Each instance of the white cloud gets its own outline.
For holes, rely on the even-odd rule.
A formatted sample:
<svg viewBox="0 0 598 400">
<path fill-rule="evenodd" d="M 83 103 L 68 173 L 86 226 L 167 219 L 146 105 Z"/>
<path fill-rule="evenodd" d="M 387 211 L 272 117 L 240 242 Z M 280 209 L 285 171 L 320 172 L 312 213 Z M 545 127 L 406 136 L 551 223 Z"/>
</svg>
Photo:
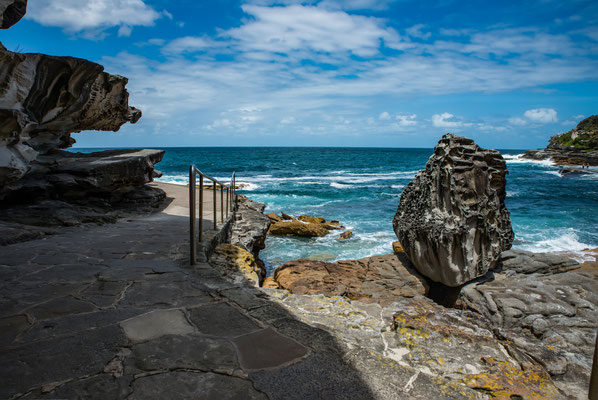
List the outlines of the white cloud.
<svg viewBox="0 0 598 400">
<path fill-rule="evenodd" d="M 420 24 L 418 24 L 406 29 L 406 32 L 409 36 L 414 37 L 420 39 L 427 39 L 431 36 L 431 32 L 422 32 L 426 25 Z"/>
<path fill-rule="evenodd" d="M 462 121 L 456 120 L 454 115 L 447 112 L 440 114 L 434 114 L 432 117 L 432 123 L 434 127 L 443 128 L 458 128 L 466 125 Z"/>
<path fill-rule="evenodd" d="M 43 25 L 60 27 L 69 32 L 90 32 L 97 35 L 104 30 L 113 27 L 119 27 L 118 35 L 123 36 L 128 36 L 133 26 L 152 26 L 163 14 L 158 12 L 140 0 L 36 0 L 28 3 L 27 17 Z"/>
<path fill-rule="evenodd" d="M 213 47 L 213 42 L 207 38 L 201 37 L 197 37 L 187 36 L 171 40 L 167 45 L 163 47 L 162 52 L 166 54 L 172 54 L 191 53 L 200 51 L 204 51 L 212 47 Z"/>
<path fill-rule="evenodd" d="M 396 115 L 397 124 L 401 127 L 415 126 L 417 123 L 416 119 L 417 115 L 416 114 L 412 114 L 410 115 Z"/>
<path fill-rule="evenodd" d="M 285 117 L 279 122 L 282 124 L 291 124 L 295 122 L 295 118 L 291 116 L 289 117 Z"/>
<path fill-rule="evenodd" d="M 385 111 L 381 113 L 378 118 L 380 120 L 390 120 L 391 118 L 389 113 Z"/>
<path fill-rule="evenodd" d="M 524 116 L 533 122 L 543 124 L 556 122 L 558 121 L 557 114 L 556 110 L 548 108 L 540 108 L 538 109 L 533 109 L 525 111 Z"/>
<path fill-rule="evenodd" d="M 511 125 L 516 126 L 524 126 L 528 124 L 528 120 L 518 117 L 512 117 L 508 119 L 508 123 Z"/>
<path fill-rule="evenodd" d="M 254 17 L 241 27 L 232 29 L 224 33 L 222 37 L 230 37 L 239 41 L 244 51 L 262 51 L 287 54 L 295 52 L 312 51 L 329 53 L 348 52 L 365 57 L 377 55 L 383 41 L 389 45 L 399 46 L 400 39 L 396 31 L 384 26 L 384 21 L 376 18 L 349 14 L 343 11 L 336 11 L 310 6 L 293 5 L 286 7 L 264 7 L 252 5 L 243 5 L 243 11 Z"/>
</svg>

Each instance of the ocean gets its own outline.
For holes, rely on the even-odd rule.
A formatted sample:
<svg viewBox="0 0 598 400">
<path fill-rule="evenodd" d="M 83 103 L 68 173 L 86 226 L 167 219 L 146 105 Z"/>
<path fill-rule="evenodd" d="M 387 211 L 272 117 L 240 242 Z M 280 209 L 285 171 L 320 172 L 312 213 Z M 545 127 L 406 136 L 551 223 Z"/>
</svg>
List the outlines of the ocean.
<svg viewBox="0 0 598 400">
<path fill-rule="evenodd" d="M 306 148 L 258 147 L 252 148 L 215 147 L 211 148 L 167 148 L 163 161 L 156 166 L 164 175 L 156 181 L 187 184 L 189 164 L 193 163 L 203 172 L 225 182 L 229 180 L 233 170 L 237 175 L 237 182 L 246 186 L 238 192 L 266 204 L 266 212 L 285 213 L 295 216 L 302 214 L 324 217 L 328 220 L 337 220 L 354 234 L 347 240 L 337 240 L 339 231 L 321 238 L 268 237 L 265 250 L 260 253 L 269 273 L 286 261 L 307 257 L 325 260 L 353 259 L 392 252 L 391 242 L 397 240 L 392 228 L 392 222 L 403 189 L 419 170 L 423 169 L 434 149 L 368 148 Z M 578 252 L 586 248 L 598 248 L 598 178 L 585 176 L 560 176 L 557 167 L 548 161 L 531 161 L 520 158 L 524 150 L 501 150 L 508 166 L 506 206 L 510 212 L 515 235 L 514 248 L 539 252 L 546 251 Z M 91 149 L 73 149 L 73 151 L 91 151 Z"/>
</svg>

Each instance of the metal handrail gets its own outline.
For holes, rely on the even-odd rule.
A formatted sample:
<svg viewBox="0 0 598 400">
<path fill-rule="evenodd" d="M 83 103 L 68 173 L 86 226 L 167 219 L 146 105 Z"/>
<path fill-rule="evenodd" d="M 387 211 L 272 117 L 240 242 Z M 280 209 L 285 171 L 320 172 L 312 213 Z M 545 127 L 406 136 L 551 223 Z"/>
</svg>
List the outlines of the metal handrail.
<svg viewBox="0 0 598 400">
<path fill-rule="evenodd" d="M 213 182 L 212 186 L 213 194 L 213 227 L 216 231 L 218 218 L 217 207 L 217 196 L 218 184 L 220 187 L 220 220 L 224 223 L 225 215 L 224 193 L 226 188 L 226 217 L 236 209 L 236 175 L 234 171 L 231 177 L 230 185 L 226 185 L 215 179 L 203 173 L 193 165 L 191 165 L 189 171 L 190 232 L 190 265 L 196 264 L 197 244 L 202 242 L 203 236 L 203 201 L 204 179 L 205 178 Z M 199 187 L 199 217 L 197 231 L 195 226 L 197 197 L 196 199 L 196 176 L 199 175 L 200 182 Z"/>
</svg>

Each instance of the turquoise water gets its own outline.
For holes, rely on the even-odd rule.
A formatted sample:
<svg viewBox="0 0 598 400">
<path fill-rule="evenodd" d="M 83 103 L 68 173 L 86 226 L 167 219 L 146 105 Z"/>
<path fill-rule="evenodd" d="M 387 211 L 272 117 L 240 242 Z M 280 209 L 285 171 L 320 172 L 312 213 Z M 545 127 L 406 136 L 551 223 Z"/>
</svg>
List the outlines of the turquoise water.
<svg viewBox="0 0 598 400">
<path fill-rule="evenodd" d="M 392 229 L 392 222 L 403 188 L 425 164 L 433 150 L 428 149 L 316 148 L 167 148 L 164 160 L 156 167 L 165 174 L 158 181 L 187 184 L 189 164 L 194 163 L 203 172 L 225 181 L 236 171 L 239 183 L 247 184 L 240 192 L 257 201 L 266 202 L 266 212 L 285 212 L 292 215 L 307 214 L 338 220 L 353 232 L 353 238 L 339 242 L 335 233 L 322 238 L 307 239 L 268 237 L 266 249 L 260 253 L 270 271 L 280 264 L 289 260 L 316 255 L 334 260 L 357 258 L 391 252 L 391 244 L 396 238 Z M 521 150 L 501 150 L 506 159 L 509 172 L 507 179 L 507 207 L 510 211 L 515 235 L 514 247 L 534 251 L 578 251 L 588 247 L 598 247 L 598 180 L 580 176 L 561 177 L 551 162 L 533 162 L 520 159 Z"/>
</svg>

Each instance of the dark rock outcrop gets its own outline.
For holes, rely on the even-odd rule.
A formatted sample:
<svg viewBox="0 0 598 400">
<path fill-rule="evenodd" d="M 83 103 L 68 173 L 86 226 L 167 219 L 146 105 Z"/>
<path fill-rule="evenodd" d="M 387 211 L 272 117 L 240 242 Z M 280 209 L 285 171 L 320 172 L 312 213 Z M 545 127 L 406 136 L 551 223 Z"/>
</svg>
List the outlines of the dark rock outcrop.
<svg viewBox="0 0 598 400">
<path fill-rule="evenodd" d="M 25 15 L 27 6 L 27 0 L 0 0 L 0 29 L 8 29 L 19 21 Z"/>
<path fill-rule="evenodd" d="M 23 54 L 9 51 L 0 46 L 0 118 L 3 122 L 0 126 L 0 193 L 6 193 L 6 186 L 20 179 L 31 170 L 33 162 L 52 150 L 69 147 L 74 143 L 70 133 L 91 130 L 116 131 L 126 122 L 135 123 L 141 116 L 142 112 L 128 105 L 128 93 L 125 88 L 127 78 L 103 72 L 103 66 L 86 60 L 70 57 L 60 57 L 37 54 Z"/>
<path fill-rule="evenodd" d="M 581 121 L 573 130 L 560 134 L 551 137 L 548 145 L 545 149 L 529 150 L 524 153 L 523 157 L 528 159 L 541 160 L 550 159 L 557 164 L 562 165 L 587 165 L 598 166 L 598 115 L 593 115 Z"/>
<path fill-rule="evenodd" d="M 509 215 L 504 203 L 507 168 L 505 162 L 498 151 L 481 149 L 470 139 L 447 134 L 440 140 L 428 162 L 424 171 L 420 171 L 404 190 L 393 223 L 394 230 L 407 255 L 419 272 L 433 280 L 448 286 L 458 286 L 483 275 L 495 266 L 502 251 L 509 249 L 514 238 Z"/>
<path fill-rule="evenodd" d="M 426 281 L 414 271 L 405 257 L 390 254 L 388 255 L 376 256 L 355 260 L 343 260 L 332 263 L 305 259 L 291 261 L 279 266 L 275 272 L 274 279 L 281 288 L 297 294 L 323 294 L 327 296 L 341 296 L 369 303 L 388 304 L 400 297 L 413 297 L 417 295 L 425 295 L 428 287 Z"/>
</svg>

